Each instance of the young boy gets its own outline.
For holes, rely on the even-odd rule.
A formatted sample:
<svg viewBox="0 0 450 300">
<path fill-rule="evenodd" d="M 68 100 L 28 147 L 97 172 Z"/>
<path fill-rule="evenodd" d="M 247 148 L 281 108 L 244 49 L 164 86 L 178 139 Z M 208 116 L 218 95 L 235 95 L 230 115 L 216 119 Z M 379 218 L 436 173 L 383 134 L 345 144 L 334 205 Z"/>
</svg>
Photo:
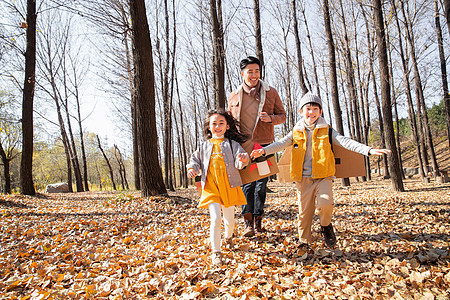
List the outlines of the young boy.
<svg viewBox="0 0 450 300">
<path fill-rule="evenodd" d="M 332 248 L 336 243 L 336 238 L 331 221 L 334 204 L 332 193 L 332 183 L 335 171 L 335 161 L 329 138 L 329 126 L 321 116 L 322 112 L 322 102 L 320 98 L 309 92 L 301 98 L 299 113 L 303 116 L 290 133 L 280 140 L 260 149 L 252 151 L 251 157 L 255 158 L 263 155 L 275 153 L 293 145 L 290 166 L 291 178 L 295 180 L 298 191 L 299 218 L 298 229 L 299 233 L 300 247 L 307 247 L 312 241 L 311 229 L 315 211 L 317 207 L 321 226 L 321 231 L 327 246 Z M 380 155 L 390 153 L 389 149 L 374 149 L 341 135 L 332 128 L 332 143 L 352 151 L 365 155 Z"/>
</svg>

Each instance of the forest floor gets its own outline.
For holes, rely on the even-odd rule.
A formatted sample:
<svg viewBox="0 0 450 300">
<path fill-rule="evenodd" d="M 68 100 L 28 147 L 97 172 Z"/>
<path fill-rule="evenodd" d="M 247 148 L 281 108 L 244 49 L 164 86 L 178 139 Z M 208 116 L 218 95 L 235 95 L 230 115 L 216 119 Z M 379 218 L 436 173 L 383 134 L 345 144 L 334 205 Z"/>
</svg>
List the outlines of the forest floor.
<svg viewBox="0 0 450 300">
<path fill-rule="evenodd" d="M 352 182 L 351 187 L 343 188 L 336 182 L 334 192 L 336 204 L 333 221 L 338 237 L 338 246 L 334 249 L 326 248 L 318 232 L 319 225 L 315 220 L 313 252 L 307 253 L 297 249 L 298 242 L 296 226 L 297 214 L 295 185 L 270 182 L 264 224 L 268 232 L 249 238 L 240 238 L 244 224 L 238 215 L 235 244 L 232 249 L 223 248 L 225 263 L 217 268 L 211 264 L 209 240 L 209 218 L 207 210 L 196 208 L 198 196 L 194 188 L 178 190 L 167 197 L 141 198 L 137 192 L 90 192 L 66 194 L 40 194 L 34 197 L 0 195 L 0 299 L 388 299 L 450 299 L 450 183 L 440 184 L 433 181 L 426 185 L 416 178 L 405 180 L 406 192 L 400 193 L 390 191 L 390 181 L 377 179 L 369 182 Z"/>
</svg>

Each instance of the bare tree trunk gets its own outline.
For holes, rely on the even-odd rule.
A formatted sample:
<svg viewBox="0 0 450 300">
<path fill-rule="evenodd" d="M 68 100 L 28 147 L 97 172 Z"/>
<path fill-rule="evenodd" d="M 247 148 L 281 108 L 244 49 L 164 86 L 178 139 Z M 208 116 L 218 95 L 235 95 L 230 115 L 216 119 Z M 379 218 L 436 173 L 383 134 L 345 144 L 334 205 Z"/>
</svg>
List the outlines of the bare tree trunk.
<svg viewBox="0 0 450 300">
<path fill-rule="evenodd" d="M 0 156 L 2 159 L 4 174 L 5 183 L 4 184 L 3 189 L 0 189 L 0 192 L 2 192 L 6 194 L 11 194 L 11 182 L 10 165 L 11 159 L 7 157 L 7 156 L 0 141 Z"/>
<path fill-rule="evenodd" d="M 342 119 L 342 113 L 340 108 L 339 99 L 337 80 L 336 59 L 335 46 L 332 33 L 331 26 L 331 16 L 330 16 L 328 0 L 323 0 L 324 21 L 327 40 L 329 55 L 331 91 L 331 94 L 334 112 L 336 125 L 336 129 L 339 133 L 343 135 L 344 131 Z M 350 182 L 348 178 L 341 179 L 341 186 L 349 186 Z"/>
<path fill-rule="evenodd" d="M 211 19 L 213 35 L 213 47 L 214 53 L 213 58 L 214 80 L 214 99 L 216 108 L 221 108 L 225 109 L 225 98 L 226 100 L 225 92 L 224 59 L 225 55 L 224 44 L 223 30 L 222 13 L 222 9 L 221 0 L 210 0 L 210 7 Z"/>
<path fill-rule="evenodd" d="M 392 154 L 389 157 L 389 168 L 391 171 L 391 180 L 393 191 L 404 191 L 403 181 L 401 175 L 400 167 L 395 140 L 394 131 L 392 121 L 392 114 L 390 94 L 390 85 L 386 44 L 382 5 L 381 4 L 381 0 L 373 0 L 374 12 L 374 17 L 378 50 L 380 74 L 383 117 L 383 121 L 386 132 L 387 145 Z"/>
<path fill-rule="evenodd" d="M 395 127 L 395 137 L 397 148 L 398 157 L 402 179 L 405 179 L 405 176 L 403 170 L 400 139 L 400 130 L 398 114 L 397 97 L 395 89 L 393 67 L 391 51 L 391 45 L 390 41 L 389 30 L 385 30 L 386 34 L 387 50 L 389 65 L 389 71 L 391 87 L 393 104 L 394 111 Z M 388 24 L 389 23 L 385 22 L 385 27 L 388 28 Z"/>
<path fill-rule="evenodd" d="M 448 88 L 447 74 L 446 67 L 446 62 L 442 32 L 440 22 L 438 2 L 436 0 L 434 1 L 435 15 L 435 20 L 437 39 L 440 59 L 441 75 L 444 98 L 444 103 L 446 112 L 447 130 L 447 135 L 449 146 L 450 148 L 450 96 Z"/>
<path fill-rule="evenodd" d="M 253 0 L 254 6 L 255 29 L 255 37 L 256 53 L 257 57 L 260 61 L 261 65 L 261 79 L 263 79 L 264 81 L 265 75 L 265 68 L 263 52 L 262 41 L 261 25 L 260 16 L 260 11 L 259 0 Z"/>
<path fill-rule="evenodd" d="M 97 136 L 98 146 L 103 156 L 104 157 L 108 167 L 110 173 L 110 177 L 113 187 L 114 190 L 117 190 L 114 178 L 114 173 L 112 167 L 108 158 L 101 145 L 101 144 L 98 134 Z"/>
<path fill-rule="evenodd" d="M 78 120 L 77 118 L 80 135 L 81 150 L 82 154 L 83 168 L 84 191 L 89 191 L 88 179 L 87 162 L 85 147 L 84 141 L 84 137 L 82 124 L 81 113 L 81 109 L 78 90 L 78 84 L 77 84 L 75 71 L 74 69 L 75 83 L 75 96 L 77 107 L 77 114 Z"/>
<path fill-rule="evenodd" d="M 304 8 L 300 0 L 300 9 L 301 9 L 304 21 L 307 34 L 307 36 L 309 44 L 311 57 L 313 64 L 313 68 L 315 81 L 316 87 L 316 92 L 318 97 L 321 98 L 319 79 L 317 71 L 317 67 L 315 59 L 315 57 L 310 34 L 306 16 Z M 330 112 L 330 125 L 331 123 L 331 114 Z M 329 105 L 327 109 L 331 109 Z M 327 88 L 327 92 L 328 94 L 328 90 Z M 328 98 L 327 96 L 327 100 L 328 102 Z"/>
<path fill-rule="evenodd" d="M 122 154 L 120 150 L 117 145 L 114 145 L 116 159 L 119 165 L 119 172 L 121 177 L 122 185 L 123 189 L 129 189 L 129 185 L 127 180 L 126 169 L 126 168 Z"/>
<path fill-rule="evenodd" d="M 132 55 L 129 46 L 128 30 L 124 30 L 124 41 L 126 56 L 126 68 L 128 76 L 130 94 L 131 96 L 131 101 L 130 105 L 131 113 L 132 133 L 133 147 L 133 157 L 134 175 L 135 189 L 140 191 L 140 174 L 139 151 L 139 147 L 137 133 L 136 102 L 134 80 L 132 68 L 133 63 L 132 60 Z M 122 9 L 122 14 L 123 22 L 125 25 L 128 17 L 124 9 Z"/>
<path fill-rule="evenodd" d="M 444 13 L 446 18 L 448 29 L 449 35 L 450 33 L 450 0 L 443 0 L 445 9 L 445 11 Z"/>
<path fill-rule="evenodd" d="M 409 42 L 414 73 L 416 93 L 418 100 L 419 106 L 417 106 L 422 108 L 422 112 L 424 124 L 423 125 L 427 144 L 431 154 L 431 159 L 433 170 L 435 176 L 440 176 L 440 173 L 437 161 L 430 129 L 428 115 L 423 93 L 423 89 L 419 71 L 418 66 L 415 47 L 414 34 L 413 30 L 412 25 L 406 15 L 404 7 L 404 3 L 402 1 L 402 10 L 406 25 L 407 38 Z"/>
<path fill-rule="evenodd" d="M 36 23 L 37 19 L 36 10 L 36 0 L 27 0 L 27 21 L 26 38 L 27 42 L 25 56 L 25 76 L 23 88 L 22 119 L 22 153 L 20 169 L 20 189 L 22 194 L 27 195 L 35 195 L 36 192 L 34 187 L 32 171 L 33 151 L 33 106 L 35 83 L 36 53 Z"/>
<path fill-rule="evenodd" d="M 163 79 L 161 83 L 162 87 L 163 113 L 164 135 L 163 139 L 164 143 L 164 162 L 165 184 L 167 189 L 174 191 L 173 183 L 173 179 L 171 175 L 172 165 L 173 146 L 172 133 L 172 96 L 169 90 L 169 82 L 170 60 L 170 48 L 169 43 L 170 39 L 169 30 L 169 18 L 167 0 L 164 0 L 165 26 L 165 56 L 164 67 L 161 63 L 161 68 L 163 73 L 162 76 Z"/>
<path fill-rule="evenodd" d="M 348 37 L 346 21 L 343 7 L 342 0 L 340 0 L 340 5 L 342 22 L 343 26 L 344 38 L 345 43 L 344 46 L 344 58 L 346 70 L 346 76 L 347 88 L 349 92 L 349 96 L 352 107 L 352 118 L 354 121 L 353 127 L 354 127 L 356 139 L 358 142 L 362 142 L 359 110 L 358 107 L 358 99 L 355 81 L 355 78 L 353 65 L 353 61 L 351 53 L 351 47 L 350 42 Z"/>
<path fill-rule="evenodd" d="M 133 32 L 133 53 L 135 68 L 134 79 L 136 91 L 136 106 L 138 125 L 138 135 L 140 151 L 139 163 L 140 162 L 141 193 L 145 197 L 167 193 L 164 183 L 158 158 L 157 139 L 155 107 L 154 71 L 153 66 L 152 49 L 144 0 L 137 0 L 133 1 L 129 1 L 130 7 L 130 13 Z"/>
<path fill-rule="evenodd" d="M 293 13 L 293 25 L 297 54 L 298 73 L 301 89 L 302 87 L 303 94 L 305 94 L 309 91 L 305 83 L 303 71 L 303 59 L 301 49 L 301 43 L 299 34 L 297 17 L 296 0 L 291 0 L 291 2 Z"/>
<path fill-rule="evenodd" d="M 410 83 L 409 78 L 409 64 L 408 55 L 405 55 L 404 50 L 402 39 L 401 30 L 396 5 L 394 1 L 390 1 L 392 2 L 393 13 L 399 35 L 399 42 L 400 56 L 402 63 L 403 71 L 403 75 L 406 89 L 405 91 L 407 99 L 408 106 L 408 110 L 409 122 L 410 129 L 413 135 L 413 139 L 416 150 L 416 157 L 419 167 L 419 176 L 423 179 L 425 176 L 421 152 L 426 150 L 425 148 L 421 149 L 421 143 L 419 137 L 419 133 L 417 127 L 416 118 L 412 99 Z"/>
<path fill-rule="evenodd" d="M 184 115 L 183 110 L 181 104 L 181 99 L 179 91 L 178 78 L 176 74 L 175 78 L 176 82 L 176 87 L 178 102 L 178 106 L 180 117 L 180 122 L 176 121 L 177 124 L 181 125 L 176 127 L 178 131 L 180 126 L 181 137 L 179 133 L 180 138 L 179 147 L 180 147 L 181 159 L 180 172 L 182 175 L 181 185 L 185 188 L 189 187 L 188 186 L 188 181 L 187 172 L 185 171 L 185 167 L 188 163 L 187 159 L 186 140 L 185 130 Z"/>
</svg>

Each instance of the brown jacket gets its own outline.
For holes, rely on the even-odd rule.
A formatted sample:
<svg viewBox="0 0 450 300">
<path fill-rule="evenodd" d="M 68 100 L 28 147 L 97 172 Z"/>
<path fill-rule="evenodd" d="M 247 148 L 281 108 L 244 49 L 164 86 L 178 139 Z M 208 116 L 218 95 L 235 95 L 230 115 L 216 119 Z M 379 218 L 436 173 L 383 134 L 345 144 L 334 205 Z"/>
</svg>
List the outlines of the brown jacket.
<svg viewBox="0 0 450 300">
<path fill-rule="evenodd" d="M 253 140 L 261 144 L 268 144 L 274 141 L 274 126 L 285 122 L 286 118 L 286 113 L 280 98 L 276 90 L 268 85 L 268 84 L 260 80 L 261 85 L 260 92 L 260 103 L 258 111 L 258 115 L 255 116 L 256 121 L 256 125 L 253 131 Z M 242 85 L 230 94 L 228 101 L 228 109 L 235 118 L 240 122 L 240 113 L 242 97 L 244 91 Z M 272 122 L 263 122 L 259 120 L 259 113 L 263 111 L 271 116 Z"/>
</svg>

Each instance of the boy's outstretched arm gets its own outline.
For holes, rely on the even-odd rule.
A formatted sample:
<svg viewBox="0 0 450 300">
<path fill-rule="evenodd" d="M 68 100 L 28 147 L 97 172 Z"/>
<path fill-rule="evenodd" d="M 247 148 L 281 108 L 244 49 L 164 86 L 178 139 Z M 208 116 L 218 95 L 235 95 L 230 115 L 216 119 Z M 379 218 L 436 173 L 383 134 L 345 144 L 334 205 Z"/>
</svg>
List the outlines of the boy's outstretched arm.
<svg viewBox="0 0 450 300">
<path fill-rule="evenodd" d="M 391 153 L 391 150 L 387 149 L 377 149 L 373 148 L 369 150 L 369 154 L 372 155 L 380 155 L 387 154 Z"/>
</svg>

